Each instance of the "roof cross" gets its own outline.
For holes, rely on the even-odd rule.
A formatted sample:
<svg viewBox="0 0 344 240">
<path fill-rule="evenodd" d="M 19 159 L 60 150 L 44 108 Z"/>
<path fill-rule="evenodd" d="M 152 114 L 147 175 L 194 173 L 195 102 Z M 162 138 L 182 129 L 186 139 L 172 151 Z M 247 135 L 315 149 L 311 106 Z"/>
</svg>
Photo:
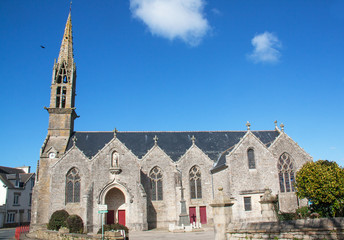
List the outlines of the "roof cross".
<svg viewBox="0 0 344 240">
<path fill-rule="evenodd" d="M 194 135 L 191 137 L 192 143 L 193 144 L 195 144 L 195 141 L 196 139 Z"/>
<path fill-rule="evenodd" d="M 157 144 L 158 138 L 156 134 L 155 137 L 153 139 L 155 143 L 156 146 Z"/>
<path fill-rule="evenodd" d="M 77 140 L 76 136 L 74 136 L 72 137 L 73 145 L 75 145 Z"/>
</svg>

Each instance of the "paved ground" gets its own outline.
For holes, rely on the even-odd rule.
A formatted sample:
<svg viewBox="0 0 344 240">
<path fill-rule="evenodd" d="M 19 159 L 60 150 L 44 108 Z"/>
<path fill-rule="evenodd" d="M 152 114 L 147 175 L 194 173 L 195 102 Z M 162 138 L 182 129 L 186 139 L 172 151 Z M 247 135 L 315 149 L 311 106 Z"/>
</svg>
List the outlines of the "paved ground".
<svg viewBox="0 0 344 240">
<path fill-rule="evenodd" d="M 138 232 L 130 232 L 129 239 L 132 240 L 214 240 L 214 231 L 208 229 L 208 230 L 200 232 L 182 233 L 173 233 L 169 232 L 166 230 L 154 230 Z M 21 236 L 21 239 L 34 239 L 32 238 L 28 238 L 24 236 Z M 1 238 L 0 236 L 0 240 L 7 239 L 12 239 L 10 238 Z M 13 232 L 13 237 L 14 235 L 14 230 Z"/>
<path fill-rule="evenodd" d="M 1 240 L 5 240 L 14 239 L 15 232 L 15 228 L 3 228 L 5 229 L 0 229 L 0 238 Z"/>
<path fill-rule="evenodd" d="M 130 232 L 130 240 L 173 240 L 213 240 L 214 238 L 214 231 L 212 230 L 205 231 L 201 232 L 181 233 L 173 233 L 165 231 L 153 230 L 149 231 L 137 232 Z"/>
</svg>

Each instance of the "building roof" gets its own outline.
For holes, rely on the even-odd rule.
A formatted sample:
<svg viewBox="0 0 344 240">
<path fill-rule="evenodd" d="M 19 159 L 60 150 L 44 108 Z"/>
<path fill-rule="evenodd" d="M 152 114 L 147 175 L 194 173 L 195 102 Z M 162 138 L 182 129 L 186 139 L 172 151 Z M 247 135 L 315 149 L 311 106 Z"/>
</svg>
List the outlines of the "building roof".
<svg viewBox="0 0 344 240">
<path fill-rule="evenodd" d="M 195 136 L 195 145 L 201 149 L 209 158 L 218 164 L 225 164 L 217 160 L 222 156 L 222 155 L 238 143 L 247 131 L 192 131 L 188 132 L 117 132 L 116 137 L 139 158 L 141 158 L 154 146 L 155 142 L 154 138 L 157 137 L 157 145 L 174 161 L 178 161 L 183 154 L 192 146 L 192 137 Z M 94 156 L 108 143 L 114 138 L 114 132 L 74 132 L 68 143 L 67 150 L 73 146 L 73 138 L 76 137 L 75 145 L 89 158 Z M 268 146 L 274 141 L 279 134 L 275 129 L 271 131 L 252 131 L 253 134 L 264 144 Z"/>
<path fill-rule="evenodd" d="M 0 166 L 0 173 L 8 174 L 25 173 L 25 171 L 21 169 L 14 168 L 8 167 Z"/>
</svg>

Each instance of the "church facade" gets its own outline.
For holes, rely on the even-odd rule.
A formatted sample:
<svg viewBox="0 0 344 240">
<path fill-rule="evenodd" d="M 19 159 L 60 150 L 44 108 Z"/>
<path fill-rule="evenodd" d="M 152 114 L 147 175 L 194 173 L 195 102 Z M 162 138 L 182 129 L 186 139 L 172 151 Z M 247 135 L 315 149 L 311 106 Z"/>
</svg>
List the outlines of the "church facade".
<svg viewBox="0 0 344 240">
<path fill-rule="evenodd" d="M 293 185 L 296 172 L 305 162 L 313 159 L 284 132 L 283 125 L 279 128 L 276 123 L 272 130 L 251 131 L 249 122 L 245 131 L 201 131 L 179 132 L 127 132 L 123 131 L 95 132 L 74 132 L 74 120 L 78 117 L 75 110 L 76 68 L 74 61 L 71 14 L 69 13 L 58 59 L 54 64 L 52 77 L 50 105 L 47 109 L 49 116 L 48 134 L 41 149 L 33 196 L 31 224 L 34 229 L 46 224 L 54 211 L 63 209 L 72 214 L 77 214 L 83 219 L 86 232 L 96 232 L 101 226 L 101 217 L 107 223 L 119 222 L 134 230 L 142 230 L 165 227 L 171 224 L 177 224 L 186 217 L 188 223 L 197 222 L 210 225 L 213 223 L 213 213 L 210 205 L 218 188 L 222 187 L 224 192 L 234 200 L 232 221 L 249 222 L 262 220 L 261 208 L 259 202 L 267 187 L 278 196 L 279 210 L 285 212 L 292 212 L 302 203 L 297 199 Z M 107 205 L 108 213 L 103 215 L 98 214 L 99 205 Z"/>
</svg>

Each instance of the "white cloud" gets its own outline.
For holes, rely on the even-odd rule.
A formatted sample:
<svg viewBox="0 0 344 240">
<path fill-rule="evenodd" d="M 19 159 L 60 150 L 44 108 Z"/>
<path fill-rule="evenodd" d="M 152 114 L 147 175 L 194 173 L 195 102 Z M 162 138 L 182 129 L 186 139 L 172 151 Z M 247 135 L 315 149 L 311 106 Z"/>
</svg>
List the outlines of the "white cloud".
<svg viewBox="0 0 344 240">
<path fill-rule="evenodd" d="M 252 44 L 254 48 L 253 52 L 249 56 L 250 59 L 257 63 L 258 62 L 266 62 L 273 63 L 278 62 L 281 56 L 281 54 L 279 50 L 282 46 L 281 43 L 277 37 L 273 33 L 265 32 L 264 33 L 256 35 L 251 41 Z"/>
<path fill-rule="evenodd" d="M 178 38 L 193 46 L 198 45 L 210 28 L 207 19 L 204 17 L 203 10 L 205 4 L 205 0 L 130 0 L 130 9 L 134 17 L 140 19 L 146 24 L 153 35 L 164 37 L 170 40 Z"/>
<path fill-rule="evenodd" d="M 212 10 L 211 8 L 212 13 L 216 15 L 222 15 L 222 14 L 217 8 L 213 8 Z"/>
</svg>

